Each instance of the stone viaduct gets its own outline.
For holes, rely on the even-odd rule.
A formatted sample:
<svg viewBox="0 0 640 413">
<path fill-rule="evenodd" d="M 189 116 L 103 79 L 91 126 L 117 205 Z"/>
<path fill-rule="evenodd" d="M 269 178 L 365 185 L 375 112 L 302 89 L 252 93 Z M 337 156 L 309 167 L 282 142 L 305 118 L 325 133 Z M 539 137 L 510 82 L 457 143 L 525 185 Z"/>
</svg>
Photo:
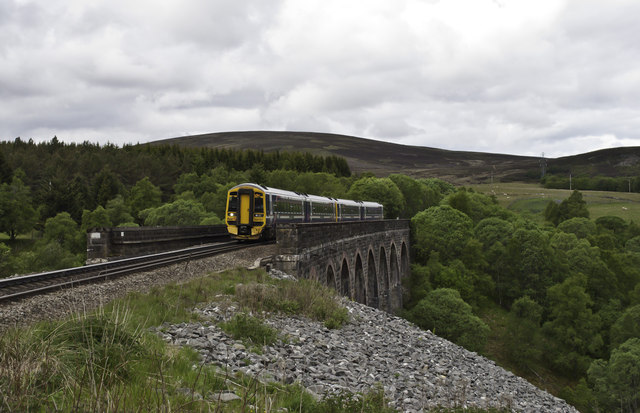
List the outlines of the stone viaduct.
<svg viewBox="0 0 640 413">
<path fill-rule="evenodd" d="M 302 278 L 313 279 L 334 288 L 343 295 L 361 303 L 393 313 L 402 307 L 402 282 L 409 274 L 410 228 L 408 220 L 384 220 L 332 223 L 280 224 L 277 229 L 278 251 L 272 262 L 275 268 Z"/>
</svg>

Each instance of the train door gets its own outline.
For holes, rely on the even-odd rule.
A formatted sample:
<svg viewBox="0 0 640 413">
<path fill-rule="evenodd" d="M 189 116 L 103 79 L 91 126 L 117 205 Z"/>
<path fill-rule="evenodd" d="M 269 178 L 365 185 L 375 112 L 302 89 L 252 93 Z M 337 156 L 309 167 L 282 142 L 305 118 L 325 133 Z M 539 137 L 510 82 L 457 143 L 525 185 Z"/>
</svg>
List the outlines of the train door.
<svg viewBox="0 0 640 413">
<path fill-rule="evenodd" d="M 251 234 L 251 229 L 253 222 L 253 190 L 249 189 L 239 189 L 239 216 L 240 220 L 238 230 L 240 235 L 247 235 Z"/>
<path fill-rule="evenodd" d="M 311 220 L 311 205 L 309 201 L 304 201 L 304 221 L 302 222 L 310 222 Z"/>
</svg>

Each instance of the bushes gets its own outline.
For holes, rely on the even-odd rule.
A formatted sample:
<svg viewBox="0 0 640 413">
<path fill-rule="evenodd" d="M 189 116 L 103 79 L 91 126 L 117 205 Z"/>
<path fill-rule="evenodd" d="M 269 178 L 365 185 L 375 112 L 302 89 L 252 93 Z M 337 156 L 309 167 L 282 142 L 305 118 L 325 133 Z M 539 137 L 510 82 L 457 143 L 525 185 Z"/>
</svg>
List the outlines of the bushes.
<svg viewBox="0 0 640 413">
<path fill-rule="evenodd" d="M 409 312 L 410 319 L 422 328 L 431 330 L 435 333 L 460 345 L 472 351 L 479 351 L 483 349 L 489 333 L 489 327 L 473 314 L 469 305 L 464 302 L 456 290 L 443 288 L 432 291 Z"/>
</svg>

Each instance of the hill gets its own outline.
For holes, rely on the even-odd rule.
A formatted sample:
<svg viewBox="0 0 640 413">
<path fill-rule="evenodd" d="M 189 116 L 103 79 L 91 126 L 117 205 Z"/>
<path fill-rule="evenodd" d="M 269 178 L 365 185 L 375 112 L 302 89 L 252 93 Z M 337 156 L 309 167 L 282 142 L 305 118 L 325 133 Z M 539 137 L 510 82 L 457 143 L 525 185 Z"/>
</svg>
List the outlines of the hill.
<svg viewBox="0 0 640 413">
<path fill-rule="evenodd" d="M 176 144 L 181 146 L 262 150 L 266 152 L 279 151 L 297 151 L 308 152 L 318 155 L 336 155 L 346 158 L 352 171 L 356 173 L 371 172 L 378 176 L 385 176 L 391 173 L 402 173 L 415 177 L 437 177 L 460 184 L 487 183 L 493 178 L 502 181 L 537 181 L 541 175 L 540 159 L 536 157 L 461 151 L 453 151 L 427 147 L 403 145 L 338 134 L 306 132 L 244 131 L 214 133 L 180 137 L 156 141 L 151 144 Z M 546 160 L 549 173 L 581 173 L 608 176 L 625 176 L 640 175 L 640 147 L 607 149 L 574 156 Z"/>
</svg>

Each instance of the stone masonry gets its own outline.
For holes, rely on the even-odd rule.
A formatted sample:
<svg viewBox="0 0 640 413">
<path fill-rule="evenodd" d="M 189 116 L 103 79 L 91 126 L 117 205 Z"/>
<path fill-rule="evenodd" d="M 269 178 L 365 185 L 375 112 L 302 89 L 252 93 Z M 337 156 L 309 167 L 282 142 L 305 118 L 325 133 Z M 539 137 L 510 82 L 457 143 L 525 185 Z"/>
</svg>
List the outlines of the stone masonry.
<svg viewBox="0 0 640 413">
<path fill-rule="evenodd" d="M 402 280 L 409 275 L 410 227 L 408 220 L 383 220 L 379 221 L 366 221 L 331 223 L 279 224 L 276 233 L 278 251 L 273 260 L 274 268 L 301 278 L 314 279 L 326 285 L 332 286 L 343 295 L 363 304 L 390 312 L 394 312 L 402 307 Z"/>
</svg>

